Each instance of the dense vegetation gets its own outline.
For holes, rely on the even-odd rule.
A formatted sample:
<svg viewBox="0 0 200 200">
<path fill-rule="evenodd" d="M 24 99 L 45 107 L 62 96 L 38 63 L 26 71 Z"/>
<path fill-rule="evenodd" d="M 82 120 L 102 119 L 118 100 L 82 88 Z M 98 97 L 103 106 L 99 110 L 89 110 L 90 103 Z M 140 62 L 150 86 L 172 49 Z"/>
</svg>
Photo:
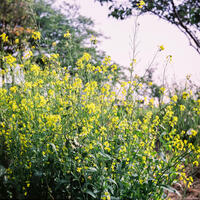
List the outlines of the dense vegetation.
<svg viewBox="0 0 200 200">
<path fill-rule="evenodd" d="M 151 82 L 151 72 L 148 76 L 140 77 L 131 75 L 127 80 L 122 80 L 121 70 L 107 55 L 102 59 L 96 50 L 97 39 L 90 33 L 90 42 L 91 48 L 77 41 L 81 31 L 73 26 L 61 15 L 52 10 L 43 1 L 38 4 L 36 2 L 33 7 L 38 13 L 34 18 L 43 33 L 33 27 L 19 26 L 13 36 L 10 28 L 0 34 L 1 49 L 0 53 L 2 82 L 0 90 L 0 199 L 92 199 L 101 199 L 106 200 L 123 199 L 150 199 L 155 200 L 167 198 L 167 191 L 177 191 L 171 187 L 175 183 L 182 182 L 185 188 L 190 188 L 193 182 L 194 173 L 198 168 L 200 160 L 200 138 L 199 134 L 200 118 L 200 94 L 198 88 L 191 88 L 189 77 L 183 90 L 179 89 L 171 91 L 163 86 L 158 86 Z M 59 17 L 65 22 L 62 23 L 53 23 Z M 87 20 L 78 21 L 88 28 Z M 45 7 L 52 12 L 45 11 L 45 15 L 40 13 Z M 165 49 L 162 45 L 158 48 L 158 54 Z M 135 65 L 135 59 L 130 67 Z M 76 31 L 80 31 L 79 35 L 76 35 Z M 53 24 L 57 29 L 50 26 Z M 168 57 L 169 62 L 172 57 Z"/>
</svg>

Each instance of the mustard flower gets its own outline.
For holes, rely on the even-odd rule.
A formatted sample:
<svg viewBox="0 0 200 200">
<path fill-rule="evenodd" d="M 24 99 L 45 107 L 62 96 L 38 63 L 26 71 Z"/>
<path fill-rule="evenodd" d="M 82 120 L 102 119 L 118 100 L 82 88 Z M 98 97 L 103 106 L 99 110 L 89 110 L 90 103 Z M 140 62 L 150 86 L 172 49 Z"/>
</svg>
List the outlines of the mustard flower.
<svg viewBox="0 0 200 200">
<path fill-rule="evenodd" d="M 188 99 L 186 98 L 190 96 L 189 95 L 187 92 L 183 92 L 182 94 L 182 98 L 184 99 Z"/>
<path fill-rule="evenodd" d="M 52 45 L 53 46 L 55 47 L 57 44 L 56 42 L 53 42 Z"/>
<path fill-rule="evenodd" d="M 187 131 L 187 135 L 191 136 L 189 137 L 196 136 L 198 132 L 191 128 Z"/>
<path fill-rule="evenodd" d="M 160 51 L 163 51 L 165 49 L 163 45 L 160 45 L 159 48 Z"/>
<path fill-rule="evenodd" d="M 109 65 L 111 61 L 111 57 L 110 56 L 106 56 L 103 61 L 103 63 L 107 65 L 108 63 Z"/>
<path fill-rule="evenodd" d="M 178 98 L 178 97 L 179 96 L 175 95 L 171 97 L 171 100 L 175 102 L 177 102 Z"/>
<path fill-rule="evenodd" d="M 109 192 L 105 192 L 103 197 L 100 198 L 103 200 L 110 200 L 111 198 Z"/>
<path fill-rule="evenodd" d="M 161 93 L 164 93 L 165 89 L 166 88 L 162 87 L 160 89 Z"/>
<path fill-rule="evenodd" d="M 194 161 L 193 164 L 194 166 L 195 164 L 197 168 L 199 166 L 199 162 L 198 161 Z"/>
<path fill-rule="evenodd" d="M 93 34 L 90 39 L 91 43 L 95 45 L 97 42 L 96 38 Z"/>
<path fill-rule="evenodd" d="M 166 57 L 169 62 L 172 62 L 172 55 L 169 55 Z"/>
<path fill-rule="evenodd" d="M 12 64 L 16 62 L 16 58 L 14 57 L 10 54 L 7 56 L 3 57 L 3 60 L 5 60 L 7 64 L 12 65 L 14 65 Z"/>
<path fill-rule="evenodd" d="M 184 105 L 180 105 L 180 111 L 184 111 L 185 110 L 185 106 Z"/>
<path fill-rule="evenodd" d="M 112 72 L 116 70 L 117 70 L 117 65 L 115 64 L 111 66 L 112 70 L 111 69 Z"/>
<path fill-rule="evenodd" d="M 90 54 L 85 52 L 83 55 L 82 59 L 88 62 L 91 58 L 91 55 Z"/>
<path fill-rule="evenodd" d="M 140 0 L 138 4 L 137 2 L 138 9 L 139 7 L 141 9 L 145 4 L 146 3 L 142 0 Z"/>
<path fill-rule="evenodd" d="M 34 73 L 36 75 L 38 75 L 40 71 L 40 67 L 38 65 L 34 64 L 32 65 L 31 66 L 30 71 Z"/>
<path fill-rule="evenodd" d="M 83 168 L 79 167 L 77 168 L 77 172 L 79 172 L 80 173 L 82 169 Z"/>
<path fill-rule="evenodd" d="M 151 86 L 152 86 L 153 83 L 152 82 L 148 82 L 148 85 Z"/>
<path fill-rule="evenodd" d="M 10 88 L 10 91 L 14 93 L 16 93 L 17 89 L 17 88 L 18 87 L 14 86 Z"/>
<path fill-rule="evenodd" d="M 70 32 L 69 31 L 68 29 L 67 31 L 64 35 L 65 38 L 70 38 L 71 36 Z"/>
<path fill-rule="evenodd" d="M 136 59 L 132 59 L 132 63 L 131 61 L 130 66 L 132 66 L 132 68 L 135 63 L 136 65 Z"/>
<path fill-rule="evenodd" d="M 17 39 L 19 38 L 15 39 L 15 43 L 18 44 L 19 43 L 19 39 Z"/>
<path fill-rule="evenodd" d="M 33 32 L 32 34 L 32 38 L 35 40 L 40 40 L 41 36 L 40 32 L 36 31 L 38 32 Z"/>
<path fill-rule="evenodd" d="M 0 36 L 1 39 L 2 37 L 3 42 L 8 42 L 8 36 L 4 33 L 3 32 Z"/>
</svg>

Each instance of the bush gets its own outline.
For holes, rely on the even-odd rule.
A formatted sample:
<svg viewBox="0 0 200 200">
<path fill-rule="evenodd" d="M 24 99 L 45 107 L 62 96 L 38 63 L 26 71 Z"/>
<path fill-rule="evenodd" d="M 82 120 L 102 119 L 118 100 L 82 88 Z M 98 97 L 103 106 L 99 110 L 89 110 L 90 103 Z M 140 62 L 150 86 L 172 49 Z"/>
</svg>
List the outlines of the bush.
<svg viewBox="0 0 200 200">
<path fill-rule="evenodd" d="M 77 73 L 72 77 L 66 68 L 60 68 L 57 53 L 45 58 L 45 65 L 41 67 L 31 60 L 32 54 L 29 58 L 25 57 L 21 62 L 12 55 L 4 55 L 2 59 L 5 70 L 0 71 L 6 76 L 15 76 L 15 80 L 23 79 L 17 83 L 13 82 L 10 88 L 6 88 L 4 84 L 0 91 L 0 135 L 1 139 L 0 174 L 1 181 L 0 192 L 2 199 L 113 199 L 158 199 L 165 198 L 164 190 L 172 190 L 171 185 L 181 179 L 189 188 L 192 183 L 192 177 L 187 177 L 185 169 L 189 164 L 198 165 L 200 149 L 198 142 L 199 135 L 198 131 L 200 107 L 200 101 L 186 91 L 180 96 L 173 96 L 168 104 L 167 103 L 157 108 L 152 100 L 146 100 L 143 104 L 133 98 L 134 91 L 138 90 L 139 80 L 121 82 L 119 92 L 114 88 L 117 66 L 110 64 L 110 58 L 106 57 L 101 66 L 95 66 L 90 63 L 91 57 L 87 52 L 77 62 Z M 21 63 L 20 68 L 16 73 L 17 62 Z"/>
</svg>

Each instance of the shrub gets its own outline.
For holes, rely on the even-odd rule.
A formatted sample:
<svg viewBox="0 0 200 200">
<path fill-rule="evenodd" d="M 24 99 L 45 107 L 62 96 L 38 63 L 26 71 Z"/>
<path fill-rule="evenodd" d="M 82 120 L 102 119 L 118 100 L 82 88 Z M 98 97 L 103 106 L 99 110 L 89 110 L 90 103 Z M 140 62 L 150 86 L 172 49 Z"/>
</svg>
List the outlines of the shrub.
<svg viewBox="0 0 200 200">
<path fill-rule="evenodd" d="M 77 73 L 72 77 L 66 68 L 60 68 L 57 53 L 46 58 L 45 66 L 41 67 L 35 63 L 29 58 L 24 58 L 20 65 L 20 70 L 16 73 L 16 67 L 19 60 L 12 55 L 4 55 L 2 59 L 5 70 L 0 71 L 6 75 L 14 75 L 15 79 L 22 79 L 18 84 L 13 83 L 10 88 L 5 88 L 5 84 L 0 90 L 0 128 L 1 146 L 0 175 L 1 181 L 0 192 L 3 199 L 107 199 L 160 199 L 165 197 L 164 189 L 171 190 L 170 186 L 181 179 L 189 188 L 192 182 L 192 177 L 187 177 L 185 169 L 189 164 L 198 165 L 200 149 L 199 144 L 194 142 L 199 136 L 198 130 L 200 106 L 199 100 L 195 100 L 192 95 L 185 92 L 181 97 L 172 97 L 170 103 L 163 105 L 162 109 L 155 106 L 153 100 L 147 100 L 142 104 L 133 98 L 133 93 L 138 88 L 139 80 L 122 82 L 118 92 L 113 87 L 117 65 L 110 65 L 110 57 L 105 58 L 101 66 L 95 66 L 90 63 L 91 57 L 87 52 L 77 62 Z M 184 119 L 188 120 L 192 117 L 193 122 L 183 123 Z M 185 111 L 192 108 L 191 113 Z"/>
</svg>

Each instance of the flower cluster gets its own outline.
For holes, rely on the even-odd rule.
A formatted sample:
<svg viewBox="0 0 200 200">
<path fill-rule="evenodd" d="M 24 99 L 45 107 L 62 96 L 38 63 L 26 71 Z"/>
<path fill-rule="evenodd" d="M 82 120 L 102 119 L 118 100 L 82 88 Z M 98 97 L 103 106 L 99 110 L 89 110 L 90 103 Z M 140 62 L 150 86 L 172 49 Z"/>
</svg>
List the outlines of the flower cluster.
<svg viewBox="0 0 200 200">
<path fill-rule="evenodd" d="M 137 3 L 138 8 L 141 8 L 139 9 L 143 8 L 144 4 L 145 6 L 145 2 L 142 0 L 140 0 L 139 3 Z"/>
<path fill-rule="evenodd" d="M 67 199 L 91 199 L 159 199 L 163 197 L 163 186 L 171 185 L 177 181 L 182 181 L 187 187 L 191 186 L 193 178 L 187 174 L 186 169 L 187 165 L 198 166 L 200 161 L 199 131 L 198 127 L 200 110 L 200 100 L 195 98 L 188 90 L 172 96 L 169 103 L 163 104 L 161 108 L 156 106 L 154 98 L 144 98 L 143 105 L 140 99 L 134 98 L 135 92 L 143 89 L 138 76 L 132 81 L 121 81 L 119 90 L 114 89 L 112 82 L 114 74 L 118 68 L 116 64 L 111 64 L 111 59 L 108 55 L 99 66 L 92 64 L 92 56 L 86 52 L 76 61 L 78 71 L 73 77 L 66 68 L 61 68 L 58 54 L 52 54 L 48 57 L 43 54 L 42 58 L 45 66 L 41 66 L 32 59 L 34 51 L 31 56 L 24 56 L 20 64 L 24 79 L 19 84 L 14 83 L 11 88 L 0 88 L 0 130 L 1 146 L 6 154 L 1 154 L 3 162 L 2 169 L 5 183 L 12 197 L 16 193 L 25 198 L 34 198 L 35 193 L 42 198 Z M 8 68 L 20 61 L 12 55 L 4 55 L 3 62 Z M 159 95 L 165 95 L 166 91 L 164 87 L 160 87 Z M 33 39 L 39 39 L 40 35 L 35 32 Z M 20 75 L 15 74 L 15 78 L 20 78 Z M 97 81 L 99 77 L 104 81 Z M 153 85 L 148 82 L 149 87 Z"/>
</svg>

